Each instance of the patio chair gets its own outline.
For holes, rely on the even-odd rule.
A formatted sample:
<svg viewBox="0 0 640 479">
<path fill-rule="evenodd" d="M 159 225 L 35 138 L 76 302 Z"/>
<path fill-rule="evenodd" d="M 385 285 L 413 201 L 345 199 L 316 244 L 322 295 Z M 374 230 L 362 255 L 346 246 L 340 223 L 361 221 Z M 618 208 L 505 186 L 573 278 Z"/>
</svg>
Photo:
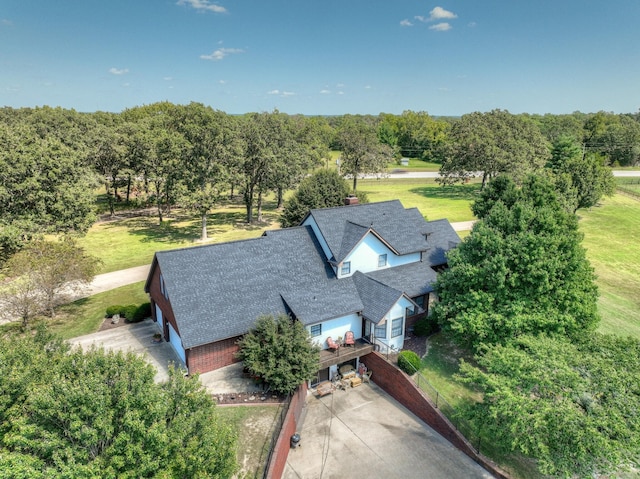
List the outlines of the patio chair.
<svg viewBox="0 0 640 479">
<path fill-rule="evenodd" d="M 347 331 L 345 335 L 344 344 L 347 346 L 354 346 L 355 348 L 355 340 L 353 331 Z"/>
<path fill-rule="evenodd" d="M 331 337 L 327 337 L 326 342 L 329 350 L 337 351 L 339 349 L 340 345 L 334 341 Z"/>
<path fill-rule="evenodd" d="M 370 379 L 372 375 L 372 371 L 371 370 L 367 370 L 366 372 L 362 374 L 362 382 L 365 383 L 370 383 Z"/>
</svg>

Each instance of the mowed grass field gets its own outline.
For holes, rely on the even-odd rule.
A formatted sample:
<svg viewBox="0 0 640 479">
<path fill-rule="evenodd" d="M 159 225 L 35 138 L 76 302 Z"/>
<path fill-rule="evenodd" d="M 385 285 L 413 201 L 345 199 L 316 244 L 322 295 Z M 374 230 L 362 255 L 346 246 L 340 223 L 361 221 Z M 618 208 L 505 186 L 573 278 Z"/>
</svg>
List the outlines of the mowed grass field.
<svg viewBox="0 0 640 479">
<path fill-rule="evenodd" d="M 589 259 L 598 277 L 598 285 L 600 289 L 599 309 L 603 319 L 599 328 L 601 332 L 640 337 L 640 200 L 619 194 L 606 199 L 598 206 L 586 211 L 579 211 L 581 230 L 584 234 L 584 244 Z"/>
</svg>

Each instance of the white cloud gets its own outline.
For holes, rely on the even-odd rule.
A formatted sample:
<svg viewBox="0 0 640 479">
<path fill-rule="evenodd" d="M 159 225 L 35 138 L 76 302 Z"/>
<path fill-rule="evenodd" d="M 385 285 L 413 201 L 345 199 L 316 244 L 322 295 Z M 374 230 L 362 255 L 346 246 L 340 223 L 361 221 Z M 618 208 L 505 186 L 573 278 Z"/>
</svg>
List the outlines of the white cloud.
<svg viewBox="0 0 640 479">
<path fill-rule="evenodd" d="M 324 89 L 320 91 L 320 94 L 330 94 L 331 92 L 330 90 Z"/>
<path fill-rule="evenodd" d="M 400 22 L 400 25 L 405 27 L 409 27 L 413 26 L 413 22 L 412 24 L 408 19 L 405 19 Z"/>
<path fill-rule="evenodd" d="M 421 22 L 426 22 L 430 20 L 426 17 L 419 15 L 417 15 L 413 18 Z"/>
<path fill-rule="evenodd" d="M 273 89 L 275 90 L 268 91 L 267 94 L 272 95 L 277 95 L 283 97 L 293 96 L 296 95 L 295 92 L 285 91 L 281 91 L 277 89 Z"/>
<path fill-rule="evenodd" d="M 226 82 L 226 81 L 221 79 L 221 80 L 218 81 L 218 83 L 222 85 L 227 83 Z"/>
<path fill-rule="evenodd" d="M 113 74 L 114 75 L 121 75 L 125 74 L 129 72 L 129 70 L 125 68 L 126 69 L 120 69 L 113 67 L 109 69 L 109 73 Z"/>
<path fill-rule="evenodd" d="M 371 85 L 365 85 L 365 87 L 363 88 L 367 89 L 371 89 L 372 88 Z"/>
<path fill-rule="evenodd" d="M 344 95 L 344 92 L 342 91 L 338 91 L 337 94 L 340 95 Z"/>
<path fill-rule="evenodd" d="M 219 61 L 231 54 L 236 54 L 245 52 L 244 50 L 235 48 L 220 48 L 208 55 L 200 55 L 200 58 L 206 60 Z"/>
<path fill-rule="evenodd" d="M 429 27 L 429 29 L 437 31 L 447 31 L 451 29 L 452 27 L 449 23 L 445 22 L 444 22 L 433 25 Z"/>
<path fill-rule="evenodd" d="M 178 0 L 177 5 L 185 5 L 195 9 L 199 11 L 211 11 L 215 13 L 225 13 L 227 12 L 226 8 L 214 3 L 212 3 L 207 0 Z"/>
<path fill-rule="evenodd" d="M 163 76 L 163 80 L 168 81 L 172 81 L 173 79 L 172 77 L 168 76 L 164 77 Z"/>
<path fill-rule="evenodd" d="M 335 86 L 338 88 L 341 88 L 345 87 L 345 84 L 341 83 L 339 83 Z"/>
<path fill-rule="evenodd" d="M 433 21 L 437 20 L 446 19 L 453 19 L 458 18 L 456 14 L 450 11 L 444 9 L 441 7 L 437 6 L 432 10 L 430 11 L 430 15 L 429 20 Z"/>
<path fill-rule="evenodd" d="M 468 27 L 472 28 L 476 26 L 476 22 L 473 22 L 473 21 L 469 23 L 468 26 Z"/>
</svg>

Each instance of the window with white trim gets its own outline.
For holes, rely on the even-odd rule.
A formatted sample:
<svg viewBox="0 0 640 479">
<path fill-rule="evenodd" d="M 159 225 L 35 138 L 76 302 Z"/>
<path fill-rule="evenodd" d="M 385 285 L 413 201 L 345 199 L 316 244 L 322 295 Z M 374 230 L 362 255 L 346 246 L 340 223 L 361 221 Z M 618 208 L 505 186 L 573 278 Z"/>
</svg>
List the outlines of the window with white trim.
<svg viewBox="0 0 640 479">
<path fill-rule="evenodd" d="M 322 324 L 315 324 L 317 325 L 312 325 L 310 328 L 310 333 L 311 337 L 316 337 L 321 335 L 322 333 Z"/>
<path fill-rule="evenodd" d="M 392 320 L 392 324 L 391 335 L 392 338 L 399 336 L 403 334 L 403 318 L 401 317 Z"/>
<path fill-rule="evenodd" d="M 387 266 L 387 254 L 380 254 L 378 258 L 378 267 L 383 267 Z"/>
<path fill-rule="evenodd" d="M 341 267 L 341 275 L 346 275 L 350 274 L 351 269 L 350 266 L 350 262 L 348 261 L 349 262 L 344 262 Z"/>
<path fill-rule="evenodd" d="M 386 322 L 381 324 L 376 324 L 374 332 L 375 338 L 384 339 L 386 338 Z"/>
</svg>

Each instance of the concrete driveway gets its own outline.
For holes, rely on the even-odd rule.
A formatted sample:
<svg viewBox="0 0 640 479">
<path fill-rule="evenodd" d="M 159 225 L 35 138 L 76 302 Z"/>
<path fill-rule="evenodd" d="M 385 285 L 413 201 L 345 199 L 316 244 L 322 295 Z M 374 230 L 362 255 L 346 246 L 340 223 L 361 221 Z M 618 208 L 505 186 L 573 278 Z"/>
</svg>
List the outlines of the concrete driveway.
<svg viewBox="0 0 640 479">
<path fill-rule="evenodd" d="M 159 382 L 168 379 L 168 366 L 171 362 L 180 367 L 185 367 L 169 343 L 165 342 L 156 343 L 152 340 L 154 333 L 159 332 L 157 324 L 150 319 L 148 319 L 140 323 L 129 324 L 112 329 L 94 333 L 69 340 L 70 344 L 80 346 L 86 350 L 93 345 L 111 350 L 127 352 L 132 352 L 143 357 L 155 367 L 157 371 L 154 381 Z"/>
<path fill-rule="evenodd" d="M 307 398 L 302 426 L 298 431 L 301 437 L 300 447 L 290 450 L 283 478 L 288 479 L 342 478 L 359 479 L 412 479 L 454 479 L 489 478 L 494 477 L 452 445 L 374 384 L 364 384 L 356 388 L 345 391 L 337 391 L 320 399 L 311 394 Z"/>
</svg>

